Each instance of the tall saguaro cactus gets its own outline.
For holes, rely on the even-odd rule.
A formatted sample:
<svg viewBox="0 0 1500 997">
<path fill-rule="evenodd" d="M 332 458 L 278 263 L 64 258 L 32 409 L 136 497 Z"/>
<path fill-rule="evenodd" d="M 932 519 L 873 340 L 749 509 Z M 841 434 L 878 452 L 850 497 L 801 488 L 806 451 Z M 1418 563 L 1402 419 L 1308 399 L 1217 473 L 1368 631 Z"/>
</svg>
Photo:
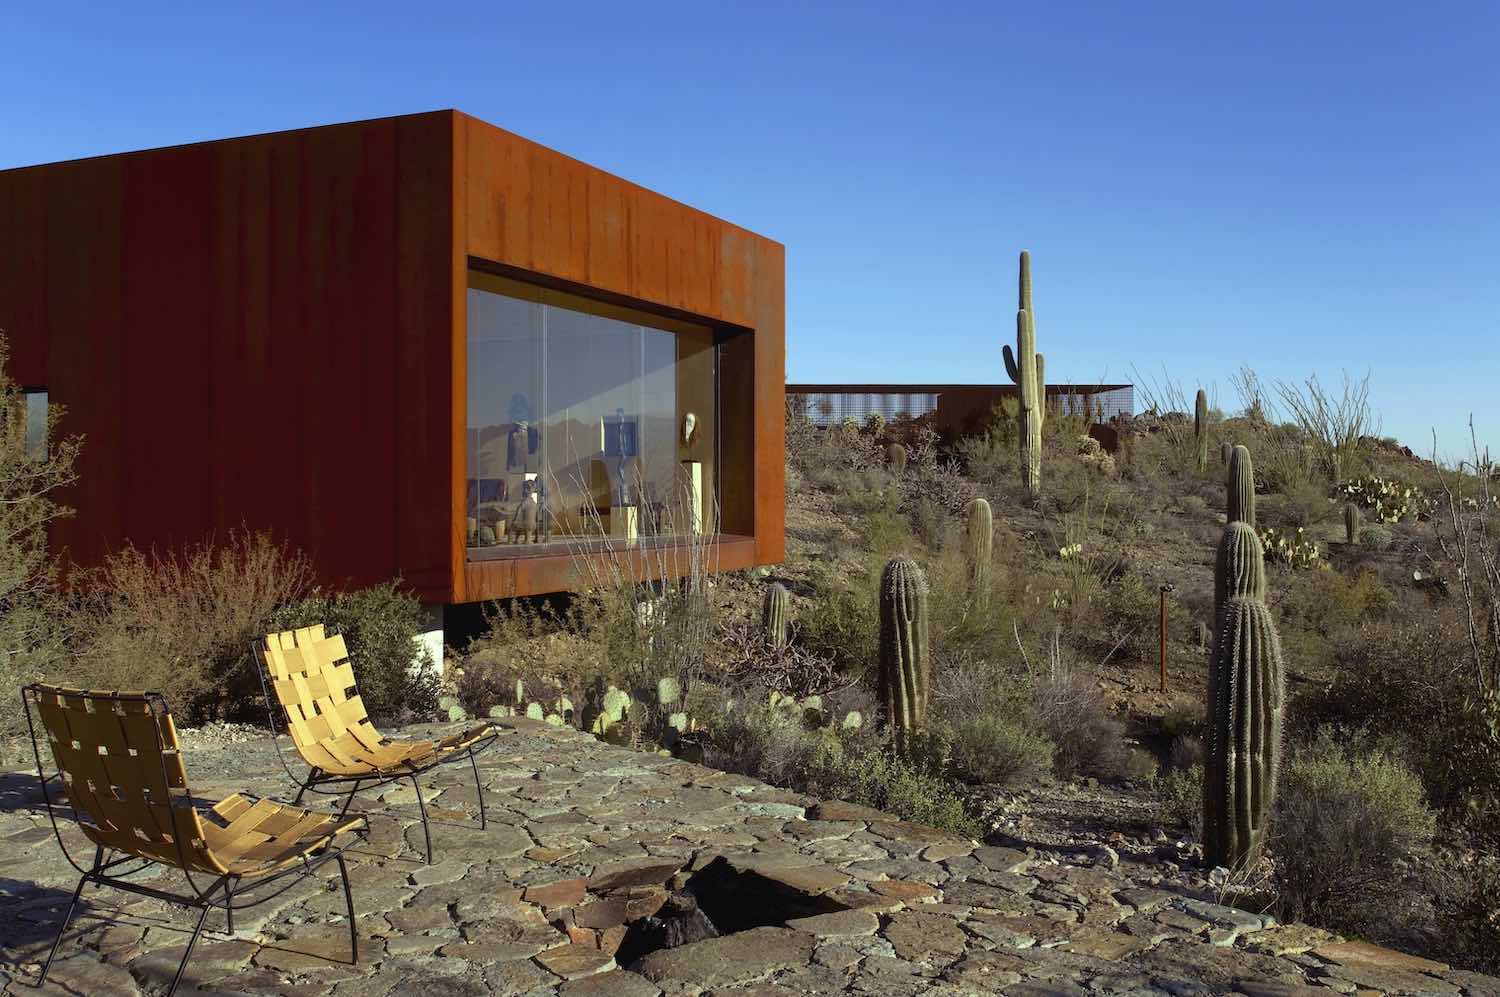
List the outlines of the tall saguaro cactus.
<svg viewBox="0 0 1500 997">
<path fill-rule="evenodd" d="M 965 512 L 965 553 L 969 576 L 970 596 L 976 605 L 981 605 L 987 599 L 992 561 L 993 537 L 993 518 L 991 506 L 985 498 L 977 497 L 968 503 Z"/>
<path fill-rule="evenodd" d="M 1215 577 L 1215 640 L 1208 667 L 1208 730 L 1204 780 L 1204 854 L 1207 865 L 1241 868 L 1254 862 L 1263 846 L 1279 773 L 1284 692 L 1284 671 L 1279 637 L 1265 599 L 1264 551 L 1253 526 L 1243 519 L 1231 519 L 1218 546 Z M 1231 460 L 1231 480 L 1237 467 L 1249 472 L 1248 450 L 1242 460 Z"/>
<path fill-rule="evenodd" d="M 1023 479 L 1028 495 L 1035 497 L 1040 491 L 1042 432 L 1045 415 L 1045 367 L 1043 355 L 1036 352 L 1036 337 L 1031 288 L 1030 258 L 1027 251 L 1020 253 L 1016 349 L 1014 354 L 1008 344 L 1002 348 L 1007 373 L 1020 389 L 1021 400 L 1019 409 L 1021 466 Z"/>
<path fill-rule="evenodd" d="M 1256 524 L 1254 476 L 1252 459 L 1248 448 L 1242 445 L 1235 445 L 1228 460 L 1227 483 L 1227 522 L 1244 522 L 1253 528 Z"/>
<path fill-rule="evenodd" d="M 765 637 L 775 647 L 784 647 L 787 642 L 788 619 L 790 599 L 788 590 L 778 581 L 769 586 L 765 593 L 762 611 L 762 626 Z"/>
<path fill-rule="evenodd" d="M 909 733 L 925 728 L 930 684 L 930 667 L 928 629 L 928 589 L 924 574 L 915 561 L 898 555 L 887 563 L 882 574 L 880 596 L 879 690 L 887 722 L 893 730 L 899 745 L 905 746 Z"/>
<path fill-rule="evenodd" d="M 1200 473 L 1207 470 L 1209 455 L 1208 430 L 1209 413 L 1207 397 L 1205 390 L 1201 388 L 1196 392 L 1194 425 L 1195 429 L 1195 439 L 1197 450 L 1197 465 Z"/>
<path fill-rule="evenodd" d="M 1343 516 L 1347 543 L 1351 545 L 1358 541 L 1361 522 L 1361 515 L 1359 507 L 1354 502 L 1346 502 L 1343 511 Z"/>
</svg>

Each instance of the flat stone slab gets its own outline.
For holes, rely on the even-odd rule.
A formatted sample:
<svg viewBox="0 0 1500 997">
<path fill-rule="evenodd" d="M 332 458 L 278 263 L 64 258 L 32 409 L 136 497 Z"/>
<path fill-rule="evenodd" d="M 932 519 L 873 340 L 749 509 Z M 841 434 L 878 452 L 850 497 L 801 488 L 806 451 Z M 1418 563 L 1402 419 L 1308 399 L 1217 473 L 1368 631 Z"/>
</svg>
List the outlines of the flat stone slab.
<svg viewBox="0 0 1500 997">
<path fill-rule="evenodd" d="M 718 987 L 760 980 L 777 971 L 810 963 L 815 946 L 813 935 L 786 928 L 762 927 L 719 938 L 702 941 L 649 954 L 630 967 L 652 982 L 684 982 L 703 987 Z"/>
</svg>

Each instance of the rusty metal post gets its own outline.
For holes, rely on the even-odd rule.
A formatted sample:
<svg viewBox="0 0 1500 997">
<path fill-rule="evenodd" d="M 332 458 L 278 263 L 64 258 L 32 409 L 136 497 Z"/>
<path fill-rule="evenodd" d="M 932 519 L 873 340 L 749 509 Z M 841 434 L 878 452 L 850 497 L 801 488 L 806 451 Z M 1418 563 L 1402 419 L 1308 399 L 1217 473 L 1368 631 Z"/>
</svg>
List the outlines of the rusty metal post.
<svg viewBox="0 0 1500 997">
<path fill-rule="evenodd" d="M 1160 646 L 1160 692 L 1166 693 L 1167 689 L 1167 615 L 1166 596 L 1175 589 L 1171 584 L 1162 584 L 1159 589 L 1160 605 L 1159 630 Z"/>
</svg>

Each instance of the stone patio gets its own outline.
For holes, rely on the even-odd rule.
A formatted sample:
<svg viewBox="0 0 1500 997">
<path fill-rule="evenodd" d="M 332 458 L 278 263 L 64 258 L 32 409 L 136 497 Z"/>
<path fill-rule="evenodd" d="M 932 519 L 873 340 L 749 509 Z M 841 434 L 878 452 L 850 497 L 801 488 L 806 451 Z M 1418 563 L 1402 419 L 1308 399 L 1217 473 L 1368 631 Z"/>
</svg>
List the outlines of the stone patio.
<svg viewBox="0 0 1500 997">
<path fill-rule="evenodd" d="M 180 991 L 373 997 L 394 994 L 720 995 L 1199 994 L 1498 994 L 1500 980 L 1292 925 L 1159 888 L 1159 876 L 1102 848 L 1088 859 L 1042 850 L 984 845 L 858 807 L 819 801 L 676 760 L 617 748 L 570 729 L 514 719 L 481 763 L 491 824 L 479 831 L 466 765 L 433 774 L 424 787 L 434 825 L 435 865 L 422 864 L 422 835 L 411 786 L 390 788 L 372 805 L 370 840 L 352 853 L 350 869 L 361 939 L 360 962 L 351 965 L 338 877 L 307 883 L 239 916 L 233 937 L 213 914 Z M 43 991 L 31 986 L 76 879 L 56 848 L 31 772 L 0 773 L 0 925 L 0 986 L 19 994 L 134 994 L 164 992 L 192 926 L 189 912 L 118 891 L 91 890 Z M 189 776 L 204 795 L 243 791 L 284 797 L 289 787 L 267 740 L 188 751 Z M 654 951 L 620 968 L 621 946 L 702 921 L 670 892 L 690 881 L 718 888 L 719 917 L 743 920 L 745 930 Z"/>
</svg>

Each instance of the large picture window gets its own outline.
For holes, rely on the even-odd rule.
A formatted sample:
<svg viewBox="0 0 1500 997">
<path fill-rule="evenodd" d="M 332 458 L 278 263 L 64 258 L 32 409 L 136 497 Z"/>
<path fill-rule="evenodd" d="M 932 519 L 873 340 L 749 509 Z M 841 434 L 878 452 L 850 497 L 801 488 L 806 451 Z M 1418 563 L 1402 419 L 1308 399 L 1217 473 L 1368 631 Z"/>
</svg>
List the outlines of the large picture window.
<svg viewBox="0 0 1500 997">
<path fill-rule="evenodd" d="M 607 538 L 632 544 L 714 530 L 718 438 L 714 330 L 471 270 L 467 306 L 467 545 L 472 557 L 532 553 L 540 545 L 565 546 Z"/>
</svg>

